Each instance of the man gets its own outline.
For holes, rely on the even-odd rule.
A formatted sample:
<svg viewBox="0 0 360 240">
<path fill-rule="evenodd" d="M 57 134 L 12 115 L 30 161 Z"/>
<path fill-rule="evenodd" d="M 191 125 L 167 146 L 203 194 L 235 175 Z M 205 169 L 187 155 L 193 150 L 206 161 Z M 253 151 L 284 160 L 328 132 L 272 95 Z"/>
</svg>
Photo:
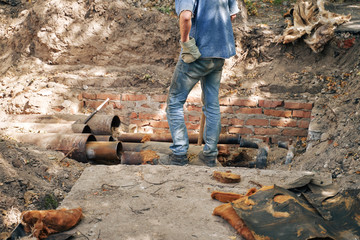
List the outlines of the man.
<svg viewBox="0 0 360 240">
<path fill-rule="evenodd" d="M 203 109 L 206 119 L 204 134 L 204 138 L 205 144 L 203 150 L 199 155 L 199 159 L 209 166 L 215 166 L 218 152 L 217 145 L 221 128 L 219 100 L 218 98 L 220 82 L 225 59 L 235 55 L 235 46 L 232 26 L 231 22 L 239 11 L 236 0 L 175 0 L 176 11 L 179 16 L 181 53 L 173 76 L 168 95 L 166 112 L 173 143 L 170 148 L 173 153 L 170 157 L 170 164 L 177 165 L 184 165 L 188 163 L 187 154 L 189 143 L 187 131 L 184 120 L 183 106 L 191 90 L 198 81 L 201 81 L 201 85 L 203 93 L 203 100 L 204 104 Z"/>
</svg>

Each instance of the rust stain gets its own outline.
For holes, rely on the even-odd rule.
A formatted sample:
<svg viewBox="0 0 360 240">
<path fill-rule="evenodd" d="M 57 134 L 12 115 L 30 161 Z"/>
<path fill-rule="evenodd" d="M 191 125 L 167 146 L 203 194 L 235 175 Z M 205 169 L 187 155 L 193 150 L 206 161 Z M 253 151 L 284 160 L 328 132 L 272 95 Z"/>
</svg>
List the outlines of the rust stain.
<svg viewBox="0 0 360 240">
<path fill-rule="evenodd" d="M 146 135 L 141 139 L 141 143 L 143 143 L 151 140 L 151 136 L 147 134 L 148 135 Z"/>
<path fill-rule="evenodd" d="M 275 201 L 273 202 L 279 203 L 283 203 L 291 199 L 295 199 L 294 198 L 288 195 L 276 195 L 273 200 Z"/>
<path fill-rule="evenodd" d="M 235 207 L 238 208 L 245 210 L 251 210 L 253 205 L 257 205 L 256 204 L 253 200 L 247 198 L 249 197 L 246 196 L 244 197 L 239 199 L 234 201 L 234 203 L 233 201 Z"/>
<path fill-rule="evenodd" d="M 274 205 L 270 204 L 269 205 L 266 209 L 266 211 L 276 218 L 286 218 L 290 216 L 291 215 L 287 212 L 282 212 L 274 211 L 273 206 Z"/>
<path fill-rule="evenodd" d="M 297 237 L 300 237 L 301 236 L 304 229 L 303 228 L 299 228 L 301 229 L 298 229 L 297 233 Z"/>
<path fill-rule="evenodd" d="M 142 164 L 153 164 L 153 160 L 155 159 L 159 159 L 159 155 L 157 155 L 155 151 L 151 150 L 144 150 L 140 152 L 140 154 L 142 158 Z"/>
<path fill-rule="evenodd" d="M 260 191 L 264 191 L 269 190 L 274 188 L 274 185 L 270 185 L 272 186 L 264 186 L 260 189 L 258 190 Z"/>
</svg>

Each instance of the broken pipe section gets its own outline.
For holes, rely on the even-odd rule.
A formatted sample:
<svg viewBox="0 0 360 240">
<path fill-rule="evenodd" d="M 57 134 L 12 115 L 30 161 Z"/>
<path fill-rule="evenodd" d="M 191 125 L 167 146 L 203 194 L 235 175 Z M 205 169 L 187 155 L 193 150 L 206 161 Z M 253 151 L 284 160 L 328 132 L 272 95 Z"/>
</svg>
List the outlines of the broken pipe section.
<svg viewBox="0 0 360 240">
<path fill-rule="evenodd" d="M 120 164 L 121 162 L 120 160 L 121 156 L 122 146 L 121 142 L 115 141 L 108 142 L 104 141 L 100 142 L 88 142 L 86 145 L 86 155 L 88 160 L 95 163 L 104 164 Z"/>
<path fill-rule="evenodd" d="M 52 150 L 60 151 L 69 157 L 81 162 L 88 162 L 85 152 L 86 152 L 86 144 L 89 142 L 96 141 L 95 136 L 90 134 L 63 134 L 51 133 L 43 134 L 28 133 L 24 134 L 12 134 L 12 137 L 16 140 L 20 142 L 32 144 L 40 147 Z"/>
</svg>

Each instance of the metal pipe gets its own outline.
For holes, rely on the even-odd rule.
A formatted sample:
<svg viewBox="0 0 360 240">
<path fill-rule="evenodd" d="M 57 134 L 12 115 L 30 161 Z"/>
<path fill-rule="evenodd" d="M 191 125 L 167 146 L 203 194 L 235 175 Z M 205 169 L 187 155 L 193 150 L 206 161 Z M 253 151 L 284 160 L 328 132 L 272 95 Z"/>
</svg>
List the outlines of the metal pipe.
<svg viewBox="0 0 360 240">
<path fill-rule="evenodd" d="M 4 122 L 0 123 L 0 128 L 19 128 L 34 132 L 51 133 L 71 134 L 74 133 L 91 133 L 91 130 L 89 126 L 85 124 L 81 124 L 61 123 L 53 123 L 49 124 L 41 123 L 30 123 L 26 122 L 8 123 Z M 8 132 L 11 130 L 5 130 L 2 132 Z"/>
<path fill-rule="evenodd" d="M 73 115 L 65 114 L 43 115 L 20 115 L 8 116 L 7 120 L 10 122 L 23 122 L 44 123 L 75 123 L 83 124 L 88 116 L 86 115 Z M 96 114 L 91 118 L 87 124 L 95 135 L 112 135 L 113 129 L 120 127 L 121 122 L 119 117 L 116 115 L 100 115 Z"/>
<path fill-rule="evenodd" d="M 141 152 L 133 152 L 125 151 L 127 152 L 123 152 L 121 156 L 121 164 L 132 165 L 139 165 L 143 163 L 142 157 L 140 153 Z"/>
<path fill-rule="evenodd" d="M 121 158 L 121 164 L 132 165 L 139 165 L 144 164 L 144 161 L 145 155 L 142 154 L 142 152 L 136 152 L 126 151 L 122 153 Z M 155 154 L 159 157 L 156 159 L 151 159 L 153 160 L 153 164 L 158 164 L 158 162 L 167 162 L 169 157 L 169 155 L 156 152 L 158 153 Z"/>
<path fill-rule="evenodd" d="M 112 142 L 117 140 L 112 136 L 110 135 L 95 135 L 97 141 L 102 141 L 107 142 L 109 141 Z"/>
<path fill-rule="evenodd" d="M 87 123 L 95 135 L 112 135 L 112 134 L 116 128 L 119 128 L 121 123 L 120 118 L 116 115 L 94 115 Z M 83 116 L 77 120 L 76 123 L 82 123 L 86 120 L 87 116 Z"/>
<path fill-rule="evenodd" d="M 68 134 L 46 133 L 48 134 L 40 133 L 25 133 L 23 134 L 19 133 L 15 133 L 10 136 L 19 142 L 31 144 L 44 148 L 63 152 L 64 154 L 68 154 L 68 158 L 69 157 L 81 162 L 88 162 L 86 155 L 86 143 L 96 140 L 95 136 L 90 134 Z"/>
<path fill-rule="evenodd" d="M 121 143 L 117 141 L 109 142 L 101 142 L 95 141 L 97 142 L 88 142 L 86 145 L 86 155 L 88 160 L 96 163 L 105 164 L 119 164 L 121 163 L 120 158 L 121 157 L 122 145 Z"/>
<path fill-rule="evenodd" d="M 155 134 L 135 133 L 122 133 L 118 138 L 119 141 L 126 142 L 141 142 L 142 139 L 146 136 L 150 135 L 150 141 L 165 142 L 172 142 L 172 138 L 170 134 Z M 240 142 L 240 135 L 230 135 L 220 134 L 219 139 L 219 144 L 239 144 Z M 194 143 L 195 145 L 198 141 L 198 134 L 189 134 L 189 143 Z"/>
</svg>

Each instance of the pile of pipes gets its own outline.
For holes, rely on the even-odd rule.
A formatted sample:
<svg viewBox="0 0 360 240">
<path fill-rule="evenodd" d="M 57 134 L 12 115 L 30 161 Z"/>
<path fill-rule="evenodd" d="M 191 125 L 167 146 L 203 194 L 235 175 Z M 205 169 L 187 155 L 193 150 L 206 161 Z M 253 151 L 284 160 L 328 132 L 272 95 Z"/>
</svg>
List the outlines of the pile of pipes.
<svg viewBox="0 0 360 240">
<path fill-rule="evenodd" d="M 0 123 L 0 132 L 19 142 L 31 144 L 44 148 L 63 152 L 65 156 L 76 160 L 80 162 L 99 164 L 129 164 L 134 165 L 146 163 L 149 156 L 143 153 L 154 153 L 155 158 L 159 160 L 168 158 L 171 153 L 169 147 L 172 141 L 171 134 L 165 134 L 125 133 L 118 134 L 121 123 L 120 118 L 116 115 L 94 115 L 90 117 L 85 115 L 74 115 L 57 114 L 53 115 L 17 115 L 9 116 L 7 123 Z M 221 134 L 219 138 L 219 144 L 235 144 L 243 147 L 258 148 L 258 145 L 254 143 L 241 138 L 240 135 L 229 135 Z M 196 154 L 202 150 L 202 146 L 196 145 L 200 136 L 197 134 L 189 134 L 190 149 L 188 150 Z M 261 157 L 266 159 L 259 161 L 259 156 L 254 167 L 262 168 L 266 167 L 267 150 L 265 155 L 259 148 L 259 153 L 263 153 Z M 15 132 L 14 129 L 21 129 L 24 133 Z"/>
</svg>

